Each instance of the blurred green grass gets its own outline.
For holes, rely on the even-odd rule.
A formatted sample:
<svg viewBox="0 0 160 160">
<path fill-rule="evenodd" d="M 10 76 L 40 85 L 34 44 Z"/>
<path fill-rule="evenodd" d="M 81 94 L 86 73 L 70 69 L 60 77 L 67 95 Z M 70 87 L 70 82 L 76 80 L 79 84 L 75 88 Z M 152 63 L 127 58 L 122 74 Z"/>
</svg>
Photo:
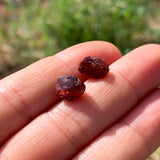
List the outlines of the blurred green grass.
<svg viewBox="0 0 160 160">
<path fill-rule="evenodd" d="M 123 0 L 125 1 L 117 0 L 95 0 L 91 1 L 87 0 L 33 0 L 24 1 L 20 0 L 1 0 L 0 5 L 0 63 L 1 61 L 0 70 L 0 76 L 1 78 L 41 58 L 52 55 L 61 50 L 75 44 L 82 42 L 93 40 L 101 40 L 108 41 L 116 45 L 121 51 L 124 54 L 134 48 L 146 43 L 160 43 L 160 31 L 157 23 L 158 15 L 157 16 L 159 2 L 155 0 L 151 1 L 147 0 Z"/>
<path fill-rule="evenodd" d="M 121 51 L 124 54 L 133 49 L 145 43 L 160 43 L 160 26 L 159 28 L 160 20 L 159 11 L 160 1 L 154 0 L 150 1 L 146 0 L 92 0 L 93 1 L 85 0 L 30 0 L 26 1 L 20 0 L 1 0 L 0 3 L 0 78 L 5 76 L 30 64 L 35 61 L 44 57 L 50 56 L 63 49 L 78 43 L 93 40 L 101 40 L 108 41 L 116 45 Z M 156 160 L 160 160 L 160 152 L 158 149 L 149 159 Z"/>
</svg>

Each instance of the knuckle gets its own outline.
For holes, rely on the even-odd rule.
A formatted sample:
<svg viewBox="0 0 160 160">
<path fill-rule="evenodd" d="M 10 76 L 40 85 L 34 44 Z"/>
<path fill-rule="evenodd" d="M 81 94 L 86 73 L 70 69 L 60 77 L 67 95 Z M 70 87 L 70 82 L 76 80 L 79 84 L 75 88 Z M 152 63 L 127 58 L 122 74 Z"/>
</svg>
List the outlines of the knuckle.
<svg viewBox="0 0 160 160">
<path fill-rule="evenodd" d="M 20 92 L 20 91 L 17 90 L 14 84 L 16 83 L 11 79 L 2 79 L 0 82 L 0 98 L 2 102 L 3 100 L 4 104 L 2 105 L 12 107 L 15 111 L 19 113 L 19 115 L 22 115 L 28 122 L 32 117 L 30 115 L 29 111 L 28 110 L 28 106 L 24 99 L 23 98 Z"/>
</svg>

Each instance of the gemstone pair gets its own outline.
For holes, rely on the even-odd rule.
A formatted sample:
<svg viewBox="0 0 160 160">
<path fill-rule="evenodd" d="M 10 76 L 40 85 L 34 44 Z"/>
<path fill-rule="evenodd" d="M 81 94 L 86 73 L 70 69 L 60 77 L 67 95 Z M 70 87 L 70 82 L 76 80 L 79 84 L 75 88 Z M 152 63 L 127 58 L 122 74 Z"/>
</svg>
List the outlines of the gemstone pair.
<svg viewBox="0 0 160 160">
<path fill-rule="evenodd" d="M 76 76 L 65 75 L 60 77 L 57 80 L 56 87 L 56 91 L 58 95 L 61 99 L 66 99 L 70 101 L 76 99 L 81 96 L 82 96 L 85 90 L 85 85 L 80 79 L 75 77 Z M 104 78 L 109 71 L 109 68 L 107 64 L 103 59 L 95 57 L 93 57 L 87 56 L 89 57 L 85 57 L 81 62 L 78 69 L 80 73 L 81 73 L 87 76 L 87 78 L 93 78 L 95 79 Z"/>
</svg>

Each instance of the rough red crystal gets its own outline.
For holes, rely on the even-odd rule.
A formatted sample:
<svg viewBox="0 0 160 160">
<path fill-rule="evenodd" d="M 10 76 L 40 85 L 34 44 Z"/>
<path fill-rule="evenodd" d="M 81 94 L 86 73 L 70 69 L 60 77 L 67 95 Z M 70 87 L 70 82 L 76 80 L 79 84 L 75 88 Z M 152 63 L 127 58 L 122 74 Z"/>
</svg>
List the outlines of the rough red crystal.
<svg viewBox="0 0 160 160">
<path fill-rule="evenodd" d="M 109 68 L 107 64 L 103 59 L 95 57 L 91 57 L 90 56 L 86 57 L 82 60 L 78 69 L 81 73 L 83 73 L 88 76 L 92 78 L 95 78 L 96 79 L 105 77 L 108 72 L 109 72 Z"/>
<path fill-rule="evenodd" d="M 60 98 L 62 99 L 66 99 L 70 101 L 75 99 L 83 95 L 83 94 L 85 90 L 85 85 L 84 83 L 80 81 L 81 80 L 73 76 L 64 75 L 64 76 L 58 78 L 56 85 L 56 91 Z"/>
</svg>

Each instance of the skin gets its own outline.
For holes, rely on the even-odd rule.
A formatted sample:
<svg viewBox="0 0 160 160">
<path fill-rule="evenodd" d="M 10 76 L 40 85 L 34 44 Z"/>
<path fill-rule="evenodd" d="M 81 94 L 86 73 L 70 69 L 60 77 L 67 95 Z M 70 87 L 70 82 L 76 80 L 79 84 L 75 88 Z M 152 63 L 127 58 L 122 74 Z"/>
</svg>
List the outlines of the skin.
<svg viewBox="0 0 160 160">
<path fill-rule="evenodd" d="M 160 45 L 150 44 L 142 46 L 134 50 L 122 57 L 120 51 L 113 45 L 107 42 L 97 41 L 92 41 L 76 45 L 65 50 L 53 56 L 41 60 L 31 65 L 24 69 L 5 78 L 0 81 L 0 126 L 1 130 L 0 135 L 0 160 L 64 160 L 68 159 L 81 160 L 98 160 L 102 159 L 109 160 L 130 160 L 134 159 L 139 160 L 145 160 L 160 144 L 160 90 L 158 87 L 160 84 Z M 73 75 L 80 78 L 86 85 L 86 90 L 84 95 L 78 99 L 71 102 L 65 100 L 61 101 L 57 96 L 55 90 L 55 84 L 58 77 L 63 75 Z M 110 71 L 105 78 L 96 80 L 92 79 L 87 80 L 86 77 L 78 72 L 78 66 L 81 60 L 87 56 L 101 57 L 109 64 Z"/>
</svg>

